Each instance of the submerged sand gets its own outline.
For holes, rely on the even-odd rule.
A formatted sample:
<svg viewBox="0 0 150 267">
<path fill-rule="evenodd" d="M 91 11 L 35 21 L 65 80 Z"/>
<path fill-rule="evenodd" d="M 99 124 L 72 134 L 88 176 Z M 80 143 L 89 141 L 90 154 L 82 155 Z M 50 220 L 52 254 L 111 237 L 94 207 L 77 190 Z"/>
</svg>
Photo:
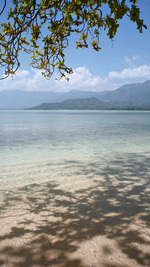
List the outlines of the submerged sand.
<svg viewBox="0 0 150 267">
<path fill-rule="evenodd" d="M 115 162 L 110 166 L 99 166 L 95 164 L 86 166 L 80 166 L 80 171 L 71 173 L 69 168 L 62 174 L 62 178 L 58 182 L 52 177 L 42 183 L 37 182 L 22 186 L 1 190 L 0 236 L 0 266 L 29 267 L 42 267 L 46 266 L 55 267 L 101 267 L 150 266 L 150 189 L 149 184 L 150 170 L 148 163 L 144 157 L 142 162 L 136 164 Z"/>
</svg>

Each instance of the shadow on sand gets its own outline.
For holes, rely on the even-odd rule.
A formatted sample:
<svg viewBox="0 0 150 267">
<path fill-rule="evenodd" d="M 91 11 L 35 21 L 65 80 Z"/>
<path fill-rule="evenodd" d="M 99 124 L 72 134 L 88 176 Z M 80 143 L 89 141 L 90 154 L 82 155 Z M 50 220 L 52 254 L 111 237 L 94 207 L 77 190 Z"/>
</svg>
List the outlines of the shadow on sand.
<svg viewBox="0 0 150 267">
<path fill-rule="evenodd" d="M 20 267 L 25 266 L 45 266 L 82 267 L 86 265 L 77 257 L 73 259 L 69 256 L 79 249 L 79 244 L 87 240 L 91 240 L 95 237 L 100 236 L 102 237 L 107 236 L 108 240 L 115 240 L 119 248 L 127 257 L 135 262 L 135 266 L 150 266 L 150 254 L 143 252 L 140 245 L 150 246 L 150 241 L 143 235 L 143 231 L 150 226 L 149 208 L 150 198 L 149 192 L 150 158 L 143 156 L 129 154 L 128 158 L 116 159 L 101 167 L 98 163 L 92 163 L 87 166 L 78 162 L 67 162 L 67 164 L 78 166 L 78 170 L 74 177 L 82 173 L 87 177 L 87 188 L 68 191 L 60 188 L 59 184 L 49 182 L 41 184 L 33 184 L 17 189 L 14 191 L 4 192 L 4 200 L 2 204 L 0 218 L 7 221 L 12 220 L 12 211 L 10 219 L 10 210 L 14 211 L 13 218 L 14 224 L 7 230 L 0 235 L 0 265 Z M 104 254 L 111 254 L 110 247 L 105 245 L 100 248 Z M 136 223 L 135 219 L 139 221 L 138 227 L 133 229 L 131 225 Z M 110 266 L 124 266 L 116 263 Z M 107 261 L 101 266 L 109 266 Z M 92 186 L 88 181 L 92 179 Z M 93 264 L 88 266 L 96 266 Z M 100 267 L 101 265 L 95 265 Z"/>
</svg>

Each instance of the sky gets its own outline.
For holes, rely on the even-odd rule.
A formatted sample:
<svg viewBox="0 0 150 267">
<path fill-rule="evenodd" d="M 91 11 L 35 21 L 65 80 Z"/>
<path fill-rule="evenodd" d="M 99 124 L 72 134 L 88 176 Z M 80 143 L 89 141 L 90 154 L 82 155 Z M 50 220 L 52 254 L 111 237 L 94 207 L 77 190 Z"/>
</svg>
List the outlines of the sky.
<svg viewBox="0 0 150 267">
<path fill-rule="evenodd" d="M 141 11 L 141 16 L 148 28 L 146 31 L 144 28 L 142 34 L 138 32 L 134 23 L 130 21 L 127 17 L 120 21 L 120 26 L 113 41 L 109 39 L 106 33 L 102 31 L 100 35 L 100 43 L 101 49 L 98 53 L 91 48 L 85 49 L 75 49 L 75 38 L 73 35 L 70 39 L 69 46 L 66 50 L 66 62 L 67 66 L 72 67 L 74 72 L 73 74 L 69 76 L 69 83 L 64 79 L 57 81 L 58 74 L 55 73 L 50 80 L 46 80 L 41 74 L 41 70 L 32 69 L 29 65 L 29 60 L 26 55 L 22 53 L 21 57 L 21 66 L 16 75 L 0 81 L 0 91 L 5 90 L 16 90 L 39 91 L 59 91 L 64 92 L 76 89 L 76 90 L 89 91 L 99 91 L 97 92 L 116 89 L 127 83 L 138 83 L 150 80 L 150 18 L 149 14 L 150 10 L 150 0 L 138 0 L 138 5 Z M 0 20 L 4 19 L 4 15 Z"/>
</svg>

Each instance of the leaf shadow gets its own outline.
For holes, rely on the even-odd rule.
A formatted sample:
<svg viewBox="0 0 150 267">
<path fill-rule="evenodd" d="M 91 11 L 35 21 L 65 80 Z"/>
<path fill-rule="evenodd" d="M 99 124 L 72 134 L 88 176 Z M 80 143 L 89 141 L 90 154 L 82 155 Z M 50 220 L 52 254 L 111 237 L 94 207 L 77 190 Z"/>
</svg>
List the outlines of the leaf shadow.
<svg viewBox="0 0 150 267">
<path fill-rule="evenodd" d="M 36 183 L 10 191 L 5 196 L 5 200 L 1 208 L 2 214 L 0 218 L 6 218 L 9 222 L 9 214 L 8 210 L 18 209 L 21 213 L 19 220 L 17 210 L 14 214 L 14 218 L 18 219 L 17 223 L 13 226 L 5 233 L 0 235 L 1 253 L 0 260 L 0 264 L 6 264 L 18 267 L 27 266 L 42 266 L 83 267 L 85 266 L 80 257 L 72 258 L 72 253 L 78 252 L 81 244 L 86 241 L 98 236 L 107 237 L 108 240 L 115 240 L 121 252 L 138 265 L 146 266 L 150 266 L 150 255 L 141 249 L 141 245 L 146 246 L 150 246 L 149 240 L 141 233 L 145 228 L 150 226 L 150 217 L 148 212 L 150 196 L 147 192 L 149 185 L 149 178 L 148 174 L 150 171 L 149 158 L 136 155 L 128 155 L 128 157 L 121 159 L 117 158 L 102 167 L 98 161 L 87 165 L 81 164 L 80 161 L 67 163 L 75 165 L 79 168 L 73 177 L 76 177 L 82 173 L 87 177 L 87 187 L 70 191 L 61 188 L 59 184 L 49 182 L 41 184 Z M 111 254 L 111 248 L 105 245 L 101 247 L 104 255 Z M 136 223 L 137 217 L 140 222 L 141 227 L 138 226 L 136 229 L 132 229 L 131 225 Z M 20 246 L 14 246 L 14 240 L 21 241 Z M 107 256 L 102 266 L 108 266 Z M 111 266 L 123 266 L 116 263 L 112 263 Z M 91 178 L 93 182 L 88 184 Z M 5 240 L 9 242 L 4 245 Z"/>
</svg>

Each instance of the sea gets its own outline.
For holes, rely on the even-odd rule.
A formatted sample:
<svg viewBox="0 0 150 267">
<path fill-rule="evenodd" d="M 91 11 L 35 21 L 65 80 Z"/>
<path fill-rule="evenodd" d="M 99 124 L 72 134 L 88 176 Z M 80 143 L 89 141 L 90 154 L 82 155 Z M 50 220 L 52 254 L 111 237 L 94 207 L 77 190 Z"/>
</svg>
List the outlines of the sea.
<svg viewBox="0 0 150 267">
<path fill-rule="evenodd" d="M 136 164 L 138 160 L 145 158 L 150 165 L 150 111 L 24 111 L 0 111 L 0 187 L 7 190 L 12 187 L 21 186 L 34 183 L 39 183 L 53 178 L 58 183 L 61 175 L 65 176 L 66 171 L 70 166 L 70 172 L 74 174 L 72 179 L 76 179 L 75 173 L 78 173 L 81 165 L 86 167 L 91 164 L 95 164 L 99 170 L 104 165 L 112 166 L 121 160 L 125 162 L 131 160 L 132 164 Z"/>
<path fill-rule="evenodd" d="M 89 176 L 93 169 L 97 172 L 101 171 L 104 167 L 115 168 L 120 172 L 120 168 L 126 169 L 128 163 L 132 168 L 138 168 L 142 161 L 149 172 L 150 160 L 150 111 L 23 111 L 25 110 L 13 111 L 9 110 L 7 111 L 0 111 L 0 189 L 8 191 L 10 189 L 35 183 L 39 184 L 50 180 L 56 183 L 62 183 L 68 179 L 73 184 L 77 176 Z M 89 169 L 88 174 L 85 170 Z"/>
<path fill-rule="evenodd" d="M 149 250 L 150 194 L 150 111 L 29 111 L 25 110 L 15 111 L 8 111 L 0 110 L 0 225 L 1 229 L 0 238 L 0 262 L 6 266 L 37 266 L 38 262 L 43 266 L 63 266 L 113 266 L 150 266 Z M 76 261 L 70 257 L 73 253 Z M 80 265 L 80 260 L 85 264 Z"/>
</svg>

